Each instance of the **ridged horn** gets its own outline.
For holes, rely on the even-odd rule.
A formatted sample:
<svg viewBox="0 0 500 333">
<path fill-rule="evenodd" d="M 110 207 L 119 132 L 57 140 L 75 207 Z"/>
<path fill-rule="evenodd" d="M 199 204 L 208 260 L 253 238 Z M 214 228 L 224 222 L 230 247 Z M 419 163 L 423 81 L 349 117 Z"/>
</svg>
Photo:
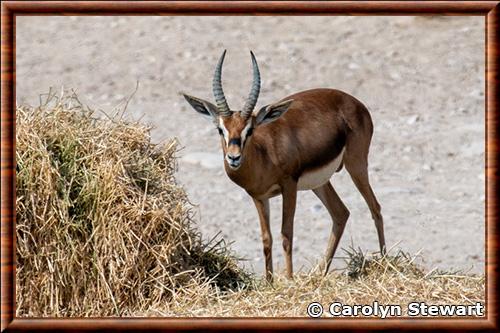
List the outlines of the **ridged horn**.
<svg viewBox="0 0 500 333">
<path fill-rule="evenodd" d="M 257 62 L 255 57 L 252 51 L 250 51 L 252 61 L 253 71 L 253 80 L 251 90 L 246 102 L 243 108 L 242 113 L 243 117 L 249 117 L 252 113 L 253 109 L 254 109 L 258 99 L 260 91 L 260 87 L 261 83 L 260 74 Z"/>
<path fill-rule="evenodd" d="M 213 92 L 218 109 L 221 116 L 230 116 L 231 113 L 222 88 L 222 84 L 221 80 L 222 74 L 222 66 L 224 61 L 226 50 L 224 50 L 217 64 L 214 75 L 212 84 L 213 88 Z"/>
</svg>

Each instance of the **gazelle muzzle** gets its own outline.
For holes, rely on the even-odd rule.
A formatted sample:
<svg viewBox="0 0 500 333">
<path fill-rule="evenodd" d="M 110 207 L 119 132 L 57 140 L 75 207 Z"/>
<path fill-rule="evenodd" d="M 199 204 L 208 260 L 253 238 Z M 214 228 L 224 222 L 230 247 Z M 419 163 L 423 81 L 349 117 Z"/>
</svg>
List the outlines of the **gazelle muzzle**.
<svg viewBox="0 0 500 333">
<path fill-rule="evenodd" d="M 239 138 L 233 138 L 229 140 L 225 157 L 228 164 L 232 169 L 238 169 L 240 166 L 242 162 L 242 150 L 241 139 Z"/>
</svg>

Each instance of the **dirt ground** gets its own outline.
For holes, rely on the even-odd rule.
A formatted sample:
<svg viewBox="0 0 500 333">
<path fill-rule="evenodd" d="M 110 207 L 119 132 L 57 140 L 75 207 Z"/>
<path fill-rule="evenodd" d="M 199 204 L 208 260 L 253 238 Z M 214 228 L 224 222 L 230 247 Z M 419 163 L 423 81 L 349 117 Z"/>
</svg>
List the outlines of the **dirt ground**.
<svg viewBox="0 0 500 333">
<path fill-rule="evenodd" d="M 375 127 L 369 161 L 371 182 L 383 210 L 387 246 L 413 253 L 420 251 L 427 268 L 462 269 L 481 274 L 484 270 L 485 218 L 484 138 L 485 134 L 484 17 L 155 17 L 34 17 L 18 16 L 16 20 L 16 94 L 18 103 L 38 103 L 40 94 L 54 88 L 74 88 L 84 103 L 107 112 L 124 101 L 133 91 L 138 80 L 140 87 L 128 105 L 127 117 L 155 125 L 153 140 L 159 143 L 176 136 L 184 148 L 180 152 L 178 179 L 189 194 L 201 232 L 208 239 L 220 232 L 239 256 L 247 259 L 244 264 L 261 273 L 264 266 L 257 213 L 249 196 L 226 176 L 222 167 L 222 155 L 217 132 L 211 123 L 193 111 L 177 92 L 182 91 L 212 101 L 211 83 L 214 66 L 223 49 L 228 49 L 223 75 L 224 89 L 230 106 L 241 109 L 251 84 L 250 49 L 255 52 L 262 73 L 262 89 L 257 107 L 277 100 L 289 94 L 310 88 L 325 87 L 340 89 L 355 96 L 369 107 Z M 312 192 L 300 192 L 296 214 L 294 240 L 294 263 L 296 270 L 308 268 L 323 256 L 332 222 L 326 210 Z M 366 252 L 378 251 L 376 231 L 367 206 L 345 170 L 332 177 L 332 182 L 351 213 L 340 247 L 360 247 Z M 281 198 L 271 200 L 271 212 L 275 269 L 282 270 L 284 266 L 280 235 Z M 338 250 L 332 268 L 343 267 L 343 250 Z"/>
</svg>

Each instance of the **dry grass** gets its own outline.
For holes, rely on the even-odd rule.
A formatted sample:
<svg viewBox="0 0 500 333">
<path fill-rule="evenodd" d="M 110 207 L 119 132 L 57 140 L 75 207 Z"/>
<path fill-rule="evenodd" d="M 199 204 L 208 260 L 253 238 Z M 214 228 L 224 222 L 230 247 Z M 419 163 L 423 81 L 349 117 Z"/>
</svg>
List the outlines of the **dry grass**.
<svg viewBox="0 0 500 333">
<path fill-rule="evenodd" d="M 251 289 L 228 293 L 214 297 L 200 290 L 194 298 L 184 297 L 159 308 L 153 307 L 145 315 L 182 316 L 222 316 L 237 317 L 241 316 L 260 317 L 307 317 L 307 305 L 315 301 L 321 303 L 325 310 L 323 317 L 329 316 L 327 309 L 332 302 L 354 305 L 371 304 L 375 301 L 383 305 L 400 305 L 405 317 L 408 304 L 412 302 L 424 302 L 429 305 L 452 304 L 459 305 L 473 305 L 477 302 L 485 303 L 484 276 L 469 275 L 458 272 L 452 273 L 433 271 L 426 273 L 414 262 L 415 258 L 401 252 L 385 257 L 375 256 L 367 257 L 360 251 L 348 251 L 347 268 L 341 274 L 329 273 L 326 277 L 318 271 L 305 272 L 295 275 L 293 282 L 278 274 L 272 285 L 261 280 Z"/>
<path fill-rule="evenodd" d="M 18 107 L 17 112 L 17 316 L 306 316 L 306 306 L 315 300 L 326 307 L 334 301 L 350 304 L 398 304 L 405 308 L 408 303 L 416 301 L 431 304 L 472 304 L 485 301 L 484 277 L 457 273 L 425 272 L 414 263 L 414 258 L 402 253 L 386 257 L 367 257 L 359 251 L 348 251 L 347 269 L 341 273 L 330 273 L 325 277 L 318 271 L 297 274 L 292 282 L 277 274 L 272 285 L 241 270 L 235 259 L 222 241 L 204 242 L 192 224 L 189 200 L 174 180 L 176 141 L 161 146 L 150 143 L 149 128 L 140 124 L 122 121 L 119 113 L 107 119 L 99 119 L 72 94 L 62 98 L 50 94 L 40 107 Z"/>
<path fill-rule="evenodd" d="M 139 124 L 121 121 L 118 114 L 108 119 L 99 119 L 72 94 L 62 98 L 49 94 L 45 103 L 39 107 L 18 107 L 17 112 L 17 296 L 17 316 L 93 316 L 126 315 L 166 303 L 193 288 L 237 289 L 245 286 L 250 277 L 239 269 L 222 242 L 206 245 L 191 224 L 190 204 L 184 192 L 174 180 L 176 141 L 159 146 L 150 142 L 149 128 Z"/>
</svg>

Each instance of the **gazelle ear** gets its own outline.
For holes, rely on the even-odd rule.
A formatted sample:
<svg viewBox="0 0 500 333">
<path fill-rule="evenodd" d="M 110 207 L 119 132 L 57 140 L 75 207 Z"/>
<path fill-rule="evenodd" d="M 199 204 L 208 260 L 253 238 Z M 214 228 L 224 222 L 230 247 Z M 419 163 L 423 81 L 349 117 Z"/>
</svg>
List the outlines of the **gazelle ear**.
<svg viewBox="0 0 500 333">
<path fill-rule="evenodd" d="M 268 123 L 273 121 L 277 119 L 283 115 L 289 108 L 293 101 L 294 100 L 287 100 L 273 104 L 267 105 L 263 107 L 257 112 L 256 117 L 256 124 L 258 125 Z"/>
<path fill-rule="evenodd" d="M 207 101 L 182 93 L 181 93 L 189 104 L 199 113 L 207 117 L 216 122 L 217 122 L 218 115 L 218 111 L 217 107 L 213 104 Z"/>
</svg>

